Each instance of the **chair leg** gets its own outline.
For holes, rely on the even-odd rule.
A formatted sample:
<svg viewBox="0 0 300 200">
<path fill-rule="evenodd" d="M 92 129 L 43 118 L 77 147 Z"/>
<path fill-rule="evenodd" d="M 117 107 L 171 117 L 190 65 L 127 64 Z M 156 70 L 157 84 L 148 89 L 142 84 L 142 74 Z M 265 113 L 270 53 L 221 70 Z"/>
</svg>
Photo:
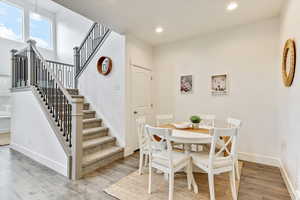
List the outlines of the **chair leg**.
<svg viewBox="0 0 300 200">
<path fill-rule="evenodd" d="M 229 171 L 230 181 L 231 189 L 233 200 L 237 200 L 236 183 L 235 185 L 235 172 L 233 167 L 233 169 L 230 173 Z"/>
<path fill-rule="evenodd" d="M 143 174 L 142 173 L 143 167 L 144 153 L 143 155 L 142 151 L 140 151 L 140 155 L 139 166 L 139 175 Z"/>
<path fill-rule="evenodd" d="M 215 196 L 214 181 L 214 174 L 212 173 L 208 173 L 209 188 L 210 192 L 210 200 L 215 200 Z"/>
<path fill-rule="evenodd" d="M 237 159 L 235 163 L 235 167 L 236 179 L 239 180 L 240 180 L 240 176 L 239 167 L 239 163 Z"/>
<path fill-rule="evenodd" d="M 174 172 L 171 172 L 169 175 L 169 200 L 173 200 L 174 190 Z"/>
<path fill-rule="evenodd" d="M 144 167 L 146 167 L 149 162 L 149 155 L 147 154 L 145 154 L 145 158 Z"/>
<path fill-rule="evenodd" d="M 191 190 L 192 182 L 192 176 L 193 178 L 192 171 L 192 165 L 190 160 L 189 163 L 187 167 L 186 166 L 187 181 L 188 185 L 188 189 Z"/>
<path fill-rule="evenodd" d="M 150 160 L 149 165 L 149 176 L 148 189 L 148 193 L 151 194 L 152 188 L 152 164 Z"/>
</svg>

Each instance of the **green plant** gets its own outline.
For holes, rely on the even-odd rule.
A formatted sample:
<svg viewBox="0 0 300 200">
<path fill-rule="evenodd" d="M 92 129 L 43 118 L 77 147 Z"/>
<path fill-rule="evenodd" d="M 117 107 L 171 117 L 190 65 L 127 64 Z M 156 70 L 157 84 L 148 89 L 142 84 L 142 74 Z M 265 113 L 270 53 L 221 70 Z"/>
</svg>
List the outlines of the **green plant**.
<svg viewBox="0 0 300 200">
<path fill-rule="evenodd" d="M 191 122 L 194 123 L 200 123 L 202 119 L 198 116 L 191 116 L 190 119 Z"/>
</svg>

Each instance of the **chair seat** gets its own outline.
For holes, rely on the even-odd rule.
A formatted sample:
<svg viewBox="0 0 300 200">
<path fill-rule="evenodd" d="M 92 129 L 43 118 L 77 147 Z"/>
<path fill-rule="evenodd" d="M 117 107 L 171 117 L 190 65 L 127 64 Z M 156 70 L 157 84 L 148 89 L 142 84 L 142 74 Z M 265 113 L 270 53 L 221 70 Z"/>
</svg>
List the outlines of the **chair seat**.
<svg viewBox="0 0 300 200">
<path fill-rule="evenodd" d="M 209 152 L 205 152 L 199 152 L 191 153 L 192 160 L 194 164 L 198 166 L 202 166 L 206 168 L 210 167 L 209 166 Z M 213 166 L 214 169 L 221 168 L 225 167 L 232 166 L 233 162 L 231 159 L 226 159 L 226 158 L 222 156 L 217 156 L 214 161 Z"/>
<path fill-rule="evenodd" d="M 168 156 L 168 152 L 166 151 L 163 152 L 153 153 L 153 158 L 152 162 L 156 164 L 161 165 L 161 166 L 169 168 Z M 175 167 L 189 160 L 190 158 L 191 157 L 183 152 L 172 151 L 171 156 L 172 154 L 172 161 L 173 167 Z"/>
</svg>

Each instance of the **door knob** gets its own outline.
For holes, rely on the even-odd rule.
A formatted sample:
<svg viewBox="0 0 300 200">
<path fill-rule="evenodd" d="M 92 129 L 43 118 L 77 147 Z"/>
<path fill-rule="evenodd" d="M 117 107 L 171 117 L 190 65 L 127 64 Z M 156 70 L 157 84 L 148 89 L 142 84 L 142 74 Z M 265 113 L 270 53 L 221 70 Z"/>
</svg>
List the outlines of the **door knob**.
<svg viewBox="0 0 300 200">
<path fill-rule="evenodd" d="M 136 114 L 139 112 L 135 111 L 132 113 Z"/>
</svg>

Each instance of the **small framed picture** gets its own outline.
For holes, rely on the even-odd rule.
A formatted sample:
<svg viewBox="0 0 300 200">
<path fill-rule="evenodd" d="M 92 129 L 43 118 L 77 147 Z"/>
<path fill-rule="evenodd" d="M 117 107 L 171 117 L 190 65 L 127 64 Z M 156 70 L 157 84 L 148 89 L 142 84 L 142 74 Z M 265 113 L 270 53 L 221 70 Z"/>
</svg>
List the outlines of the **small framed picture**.
<svg viewBox="0 0 300 200">
<path fill-rule="evenodd" d="M 180 88 L 181 94 L 189 94 L 193 92 L 193 76 L 191 75 L 182 75 L 184 76 L 180 76 Z"/>
<path fill-rule="evenodd" d="M 227 95 L 228 93 L 228 78 L 227 74 L 222 74 L 218 75 L 213 75 L 211 78 L 211 87 L 212 95 L 217 96 Z"/>
</svg>

